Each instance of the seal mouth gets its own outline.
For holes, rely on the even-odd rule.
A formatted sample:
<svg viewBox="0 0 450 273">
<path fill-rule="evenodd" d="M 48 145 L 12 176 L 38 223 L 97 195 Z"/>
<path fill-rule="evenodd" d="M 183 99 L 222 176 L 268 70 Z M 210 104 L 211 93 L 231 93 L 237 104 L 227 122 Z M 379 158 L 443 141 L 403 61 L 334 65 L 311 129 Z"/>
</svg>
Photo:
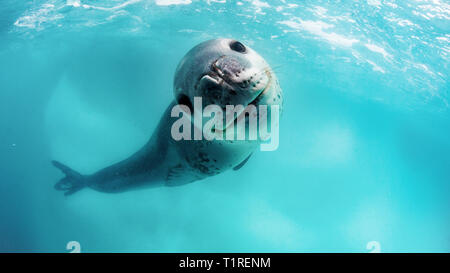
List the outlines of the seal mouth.
<svg viewBox="0 0 450 273">
<path fill-rule="evenodd" d="M 257 107 L 257 105 L 261 100 L 266 92 L 270 87 L 272 82 L 272 79 L 271 72 L 268 70 L 263 71 L 265 72 L 268 78 L 268 81 L 266 85 L 251 102 L 247 103 L 244 108 L 242 112 L 238 113 L 234 119 L 230 122 L 229 123 L 225 123 L 223 129 L 218 129 L 216 128 L 217 131 L 223 133 L 233 124 L 245 118 L 245 114 L 248 106 L 251 105 Z"/>
<path fill-rule="evenodd" d="M 267 91 L 270 86 L 272 81 L 272 77 L 271 73 L 267 68 L 264 72 L 267 76 L 268 80 L 267 84 L 265 86 L 260 92 L 248 105 L 256 105 L 261 99 L 263 94 Z"/>
<path fill-rule="evenodd" d="M 245 108 L 247 108 L 247 106 L 252 105 L 256 107 L 258 102 L 260 101 L 265 93 L 269 88 L 271 84 L 272 79 L 270 71 L 266 70 L 265 71 L 265 72 L 268 78 L 268 81 L 266 85 L 252 101 L 247 104 Z M 234 123 L 236 121 L 238 121 L 245 117 L 245 110 L 240 113 L 239 113 L 233 121 L 232 123 Z M 227 125 L 226 126 L 224 129 L 225 131 L 231 124 L 231 123 Z"/>
<path fill-rule="evenodd" d="M 214 79 L 218 85 L 223 85 L 232 92 L 236 93 L 236 89 L 245 90 L 250 88 L 252 84 L 252 79 L 248 78 L 238 82 L 232 79 L 229 74 L 225 72 L 216 65 L 218 61 L 224 57 L 219 58 L 211 64 L 211 69 L 209 73 L 203 75 L 200 79 L 207 75 Z M 268 88 L 271 84 L 272 76 L 270 70 L 266 68 L 260 73 L 265 73 L 267 77 L 267 83 L 264 88 L 260 89 L 257 96 L 250 102 L 247 105 L 253 104 L 254 106 L 260 100 L 261 96 Z"/>
<path fill-rule="evenodd" d="M 256 107 L 263 97 L 266 92 L 270 87 L 272 83 L 272 74 L 270 68 L 266 68 L 261 71 L 259 75 L 265 74 L 267 78 L 267 82 L 261 89 L 251 90 L 252 87 L 255 87 L 252 77 L 237 81 L 232 77 L 234 76 L 239 77 L 236 75 L 231 75 L 229 71 L 221 69 L 217 64 L 224 56 L 222 56 L 212 63 L 210 67 L 210 71 L 202 75 L 197 82 L 196 87 L 197 88 L 204 77 L 208 77 L 211 82 L 215 85 L 219 86 L 224 89 L 233 94 L 237 94 L 240 91 L 247 91 L 253 93 L 253 95 L 250 102 L 240 104 L 244 106 L 244 109 L 240 112 L 235 115 L 236 117 L 230 122 L 225 122 L 223 129 L 215 128 L 215 130 L 224 132 L 229 127 L 237 121 L 242 120 L 240 119 L 245 118 L 245 114 L 248 106 L 252 105 Z M 223 105 L 222 108 L 225 110 Z M 258 74 L 254 74 L 254 76 Z"/>
</svg>

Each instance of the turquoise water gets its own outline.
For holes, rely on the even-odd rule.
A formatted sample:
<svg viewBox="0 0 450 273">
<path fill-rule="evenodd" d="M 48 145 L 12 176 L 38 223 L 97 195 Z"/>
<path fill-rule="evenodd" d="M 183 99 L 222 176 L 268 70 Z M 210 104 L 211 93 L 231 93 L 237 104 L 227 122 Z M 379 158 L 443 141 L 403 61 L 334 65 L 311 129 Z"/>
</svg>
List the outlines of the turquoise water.
<svg viewBox="0 0 450 273">
<path fill-rule="evenodd" d="M 46 0 L 24 1 L 2 0 L 0 9 L 0 251 L 67 252 L 66 243 L 78 240 L 83 252 L 105 251 L 110 252 L 210 252 L 368 252 L 367 243 L 377 241 L 382 252 L 450 252 L 450 145 L 449 141 L 450 125 L 449 98 L 450 8 L 448 1 L 329 1 L 198 1 L 180 0 L 78 1 Z M 276 152 L 257 152 L 241 170 L 229 172 L 179 188 L 160 188 L 117 194 L 104 194 L 87 189 L 66 198 L 52 187 L 63 175 L 49 163 L 54 158 L 83 173 L 90 173 L 130 155 L 147 141 L 163 112 L 172 99 L 172 80 L 177 63 L 187 51 L 199 42 L 218 37 L 233 37 L 251 46 L 273 66 L 283 89 L 285 102 L 280 131 L 280 146 Z"/>
</svg>

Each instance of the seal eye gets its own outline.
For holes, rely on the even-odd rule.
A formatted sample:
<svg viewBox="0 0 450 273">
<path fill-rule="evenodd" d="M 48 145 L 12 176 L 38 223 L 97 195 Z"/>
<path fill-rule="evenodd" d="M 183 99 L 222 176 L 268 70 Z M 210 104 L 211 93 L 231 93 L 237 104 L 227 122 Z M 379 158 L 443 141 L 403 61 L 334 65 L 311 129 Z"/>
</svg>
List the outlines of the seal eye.
<svg viewBox="0 0 450 273">
<path fill-rule="evenodd" d="M 246 47 L 241 43 L 238 41 L 233 41 L 232 43 L 231 41 L 230 47 L 232 50 L 237 52 L 244 53 L 246 51 Z"/>
<path fill-rule="evenodd" d="M 178 100 L 178 104 L 187 106 L 190 110 L 192 114 L 193 112 L 193 107 L 191 102 L 188 96 L 184 95 L 185 94 L 180 94 L 178 97 L 177 102 Z"/>
</svg>

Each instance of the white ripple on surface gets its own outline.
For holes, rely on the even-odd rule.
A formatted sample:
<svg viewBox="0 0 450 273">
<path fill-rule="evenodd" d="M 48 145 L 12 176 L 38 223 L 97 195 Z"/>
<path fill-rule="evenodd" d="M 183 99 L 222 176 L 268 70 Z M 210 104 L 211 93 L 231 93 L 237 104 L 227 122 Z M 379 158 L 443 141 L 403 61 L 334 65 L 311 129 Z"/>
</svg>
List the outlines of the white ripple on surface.
<svg viewBox="0 0 450 273">
<path fill-rule="evenodd" d="M 385 72 L 385 70 L 372 61 L 370 60 L 366 60 L 368 64 L 369 63 L 372 67 L 373 71 L 378 72 L 380 72 L 384 74 Z"/>
<path fill-rule="evenodd" d="M 266 2 L 264 2 L 259 0 L 256 0 L 252 1 L 252 3 L 254 6 L 262 8 L 262 7 L 269 8 L 270 8 L 270 5 Z"/>
<path fill-rule="evenodd" d="M 379 8 L 383 5 L 382 4 L 380 0 L 367 0 L 367 4 L 371 6 L 375 6 L 375 7 Z"/>
<path fill-rule="evenodd" d="M 279 23 L 287 26 L 298 31 L 306 31 L 321 38 L 334 45 L 346 47 L 351 47 L 355 43 L 359 42 L 359 40 L 351 38 L 348 38 L 342 35 L 332 32 L 327 32 L 323 30 L 333 28 L 333 25 L 328 24 L 322 21 L 304 21 L 298 18 L 298 22 L 291 20 L 281 21 L 277 23 Z"/>
<path fill-rule="evenodd" d="M 381 54 L 384 58 L 388 60 L 392 59 L 392 56 L 388 53 L 387 53 L 385 49 L 381 47 L 371 43 L 366 43 L 365 45 L 370 51 Z"/>
<path fill-rule="evenodd" d="M 81 5 L 81 4 L 80 0 L 67 0 L 66 6 L 67 4 L 67 6 L 80 7 Z"/>
<path fill-rule="evenodd" d="M 82 4 L 82 7 L 88 9 L 90 9 L 88 8 L 100 10 L 107 11 L 112 11 L 121 9 L 133 4 L 141 2 L 141 0 L 130 0 L 116 6 L 110 7 L 106 7 L 94 6 L 86 4 Z"/>
<path fill-rule="evenodd" d="M 52 4 L 43 4 L 37 11 L 33 11 L 29 13 L 18 18 L 13 24 L 18 27 L 23 27 L 33 29 L 40 31 L 40 30 L 44 29 L 42 25 L 43 24 L 50 21 L 56 21 L 65 17 L 61 14 L 51 14 L 56 7 Z"/>
<path fill-rule="evenodd" d="M 190 4 L 193 2 L 190 0 L 157 0 L 155 1 L 156 5 L 162 6 L 177 5 L 185 5 Z"/>
</svg>

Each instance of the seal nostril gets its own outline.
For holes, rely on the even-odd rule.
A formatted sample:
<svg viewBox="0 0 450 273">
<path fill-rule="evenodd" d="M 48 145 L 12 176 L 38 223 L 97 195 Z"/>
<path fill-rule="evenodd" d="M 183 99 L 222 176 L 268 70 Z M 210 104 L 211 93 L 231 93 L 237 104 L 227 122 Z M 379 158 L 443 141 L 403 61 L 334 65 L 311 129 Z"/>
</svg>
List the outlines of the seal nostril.
<svg viewBox="0 0 450 273">
<path fill-rule="evenodd" d="M 234 41 L 230 43 L 230 48 L 234 51 L 242 53 L 245 53 L 246 52 L 246 48 L 243 44 L 238 41 Z"/>
</svg>

